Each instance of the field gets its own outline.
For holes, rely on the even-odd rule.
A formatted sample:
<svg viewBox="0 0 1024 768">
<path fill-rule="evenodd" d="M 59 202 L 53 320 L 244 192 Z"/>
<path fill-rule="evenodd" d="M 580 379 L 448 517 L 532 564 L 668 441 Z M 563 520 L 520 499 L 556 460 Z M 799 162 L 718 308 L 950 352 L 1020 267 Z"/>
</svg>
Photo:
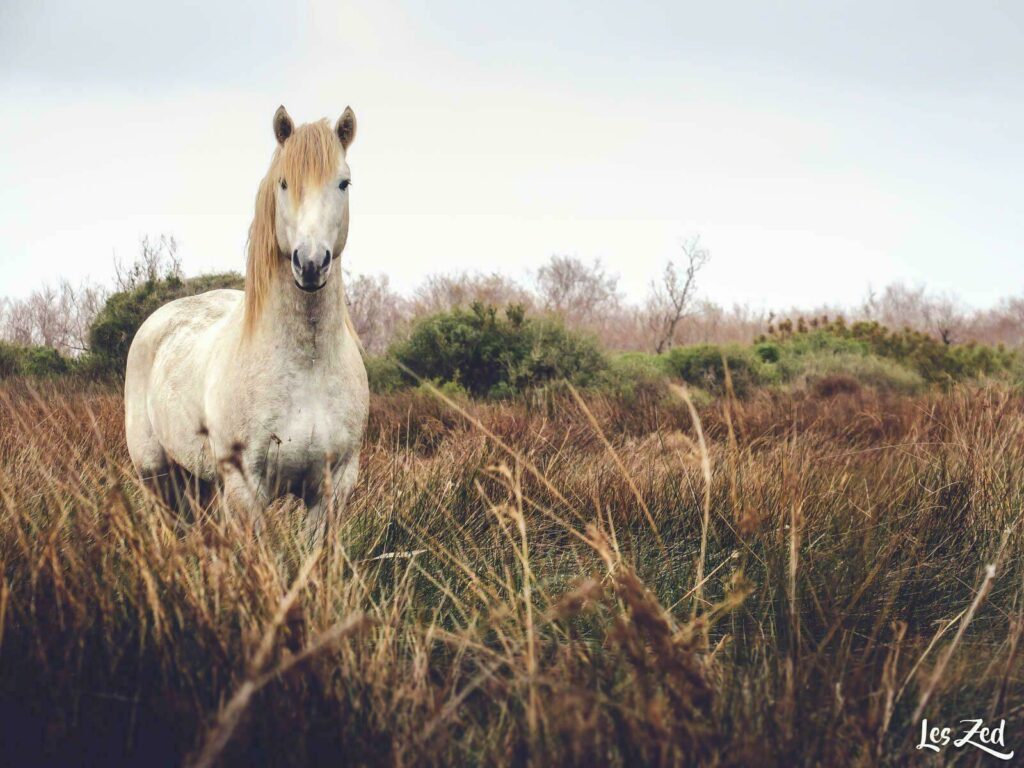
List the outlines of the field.
<svg viewBox="0 0 1024 768">
<path fill-rule="evenodd" d="M 965 718 L 1006 719 L 1007 749 L 1024 748 L 1024 549 L 1019 522 L 1024 503 L 1024 396 L 1006 384 L 974 384 L 902 394 L 855 387 L 756 391 L 741 400 L 726 396 L 692 407 L 681 390 L 668 400 L 637 394 L 628 400 L 568 390 L 506 402 L 451 401 L 422 389 L 374 397 L 357 490 L 322 547 L 316 548 L 301 535 L 301 512 L 286 501 L 270 511 L 259 535 L 215 506 L 180 519 L 142 490 L 127 461 L 120 394 L 109 387 L 10 380 L 0 386 L 0 739 L 8 764 L 274 764 L 879 765 L 971 763 L 981 753 L 951 749 L 938 756 L 918 750 L 921 717 L 950 726 Z"/>
</svg>

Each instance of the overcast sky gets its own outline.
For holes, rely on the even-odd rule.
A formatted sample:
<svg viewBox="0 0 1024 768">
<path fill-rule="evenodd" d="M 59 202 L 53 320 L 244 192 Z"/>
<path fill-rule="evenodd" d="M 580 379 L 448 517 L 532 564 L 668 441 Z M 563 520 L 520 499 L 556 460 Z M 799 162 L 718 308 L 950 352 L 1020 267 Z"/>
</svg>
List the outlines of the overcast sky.
<svg viewBox="0 0 1024 768">
<path fill-rule="evenodd" d="M 428 272 L 497 269 L 519 278 L 556 252 L 605 261 L 635 298 L 686 236 L 698 234 L 713 254 L 702 288 L 713 300 L 771 306 L 858 301 L 869 287 L 900 280 L 956 293 L 976 307 L 1024 290 L 1024 3 L 929 0 L 837 2 L 451 2 L 173 2 L 161 8 L 137 0 L 84 2 L 0 1 L 0 295 L 20 296 L 57 278 L 109 280 L 113 253 L 129 259 L 143 234 L 173 233 L 180 241 L 188 273 L 243 268 L 245 239 L 256 188 L 274 148 L 270 117 L 281 102 L 298 122 L 337 115 L 350 103 L 360 126 L 348 158 L 353 174 L 351 235 L 343 260 L 356 273 L 386 272 L 404 290 Z"/>
</svg>

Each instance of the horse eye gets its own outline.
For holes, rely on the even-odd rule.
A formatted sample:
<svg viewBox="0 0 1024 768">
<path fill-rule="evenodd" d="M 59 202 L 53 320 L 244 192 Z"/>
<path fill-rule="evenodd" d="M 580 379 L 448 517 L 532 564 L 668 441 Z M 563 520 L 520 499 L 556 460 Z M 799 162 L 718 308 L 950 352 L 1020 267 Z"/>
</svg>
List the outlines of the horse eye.
<svg viewBox="0 0 1024 768">
<path fill-rule="evenodd" d="M 344 191 L 351 185 L 351 181 L 346 179 L 339 182 L 339 189 Z"/>
<path fill-rule="evenodd" d="M 281 179 L 280 184 L 281 189 L 286 191 L 288 187 L 285 179 Z"/>
</svg>

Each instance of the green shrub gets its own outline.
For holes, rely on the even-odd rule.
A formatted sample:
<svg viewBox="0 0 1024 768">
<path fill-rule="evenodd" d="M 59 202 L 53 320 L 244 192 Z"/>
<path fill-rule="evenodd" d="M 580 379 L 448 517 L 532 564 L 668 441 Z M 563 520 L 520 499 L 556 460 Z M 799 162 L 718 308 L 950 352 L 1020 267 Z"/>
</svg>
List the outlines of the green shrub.
<svg viewBox="0 0 1024 768">
<path fill-rule="evenodd" d="M 487 397 L 494 400 L 509 400 L 514 398 L 519 393 L 515 386 L 508 381 L 501 381 L 491 387 L 487 394 Z M 449 386 L 459 387 L 463 394 L 468 396 L 468 392 L 455 382 L 447 382 Z"/>
<path fill-rule="evenodd" d="M 926 333 L 907 329 L 894 331 L 876 322 L 861 321 L 848 325 L 841 318 L 833 321 L 813 321 L 810 327 L 802 321 L 795 326 L 786 320 L 760 340 L 761 344 L 771 343 L 781 348 L 782 360 L 825 351 L 877 356 L 895 362 L 915 372 L 927 383 L 947 383 L 971 378 L 1005 376 L 1012 377 L 1021 364 L 1020 355 L 1001 346 L 989 346 L 973 344 L 948 344 Z"/>
<path fill-rule="evenodd" d="M 243 288 L 244 278 L 236 273 L 223 273 L 183 279 L 173 275 L 159 280 L 148 280 L 132 291 L 121 292 L 111 295 L 91 325 L 89 333 L 90 360 L 88 368 L 90 375 L 97 377 L 108 376 L 119 377 L 123 376 L 129 348 L 136 333 L 143 322 L 159 307 L 175 299 L 219 288 Z"/>
<path fill-rule="evenodd" d="M 450 399 L 457 401 L 465 401 L 469 399 L 469 394 L 462 386 L 455 382 L 451 381 L 433 381 L 429 382 L 423 381 L 416 389 L 417 392 L 424 395 L 432 395 L 435 389 Z M 493 389 L 490 397 L 496 397 Z"/>
<path fill-rule="evenodd" d="M 54 348 L 42 346 L 34 346 L 24 349 L 23 366 L 23 372 L 27 375 L 37 377 L 46 377 L 63 375 L 69 373 L 72 367 L 72 361 L 64 357 Z"/>
<path fill-rule="evenodd" d="M 704 344 L 674 348 L 664 355 L 665 364 L 672 375 L 679 377 L 688 383 L 716 395 L 725 394 L 725 367 L 727 363 L 734 393 L 738 396 L 744 396 L 757 386 L 772 383 L 777 380 L 777 373 L 773 365 L 763 362 L 751 347 L 743 347 L 736 345 L 715 345 Z"/>
<path fill-rule="evenodd" d="M 406 387 L 408 383 L 405 379 L 398 365 L 394 359 L 386 356 L 368 356 L 364 359 L 370 391 L 376 394 L 386 394 Z"/>
<path fill-rule="evenodd" d="M 108 358 L 89 352 L 86 352 L 74 360 L 73 374 L 82 379 L 92 381 L 98 381 L 115 379 L 123 375 L 123 369 L 113 370 Z"/>
<path fill-rule="evenodd" d="M 593 339 L 569 331 L 554 320 L 527 318 L 521 306 L 511 305 L 500 315 L 495 307 L 477 302 L 468 310 L 459 309 L 425 318 L 415 325 L 407 339 L 392 346 L 390 355 L 426 380 L 457 383 L 473 396 L 506 397 L 564 378 L 583 386 L 591 384 L 608 363 Z"/>
<path fill-rule="evenodd" d="M 595 386 L 615 397 L 631 402 L 647 397 L 657 400 L 663 398 L 668 392 L 669 373 L 664 357 L 638 352 L 630 352 L 611 356 L 608 362 L 608 366 L 599 376 Z"/>
<path fill-rule="evenodd" d="M 759 359 L 765 363 L 777 363 L 781 356 L 781 350 L 778 344 L 770 342 L 763 342 L 756 345 L 754 350 Z"/>
<path fill-rule="evenodd" d="M 924 379 L 915 371 L 895 361 L 875 355 L 851 352 L 813 352 L 787 359 L 783 363 L 784 378 L 800 386 L 814 387 L 817 383 L 827 379 L 837 379 L 843 377 L 854 380 L 861 385 L 872 387 L 876 389 L 910 394 L 920 391 L 925 385 Z"/>
<path fill-rule="evenodd" d="M 872 351 L 871 347 L 863 340 L 844 335 L 837 334 L 828 330 L 811 330 L 806 332 L 793 335 L 781 342 L 766 342 L 775 346 L 779 353 L 779 359 L 797 357 L 810 354 L 867 354 Z"/>
<path fill-rule="evenodd" d="M 68 374 L 77 368 L 77 361 L 62 355 L 54 348 L 43 346 L 31 346 L 25 347 L 0 341 L 0 379 L 13 376 L 50 377 Z"/>
<path fill-rule="evenodd" d="M 956 345 L 947 348 L 952 362 L 951 368 L 956 378 L 973 377 L 991 377 L 1006 374 L 1013 374 L 1020 366 L 1020 355 L 1009 350 L 1001 345 L 991 346 L 970 343 L 961 345 Z"/>
<path fill-rule="evenodd" d="M 16 345 L 5 342 L 0 342 L 0 379 L 19 375 L 23 373 L 23 348 Z"/>
</svg>

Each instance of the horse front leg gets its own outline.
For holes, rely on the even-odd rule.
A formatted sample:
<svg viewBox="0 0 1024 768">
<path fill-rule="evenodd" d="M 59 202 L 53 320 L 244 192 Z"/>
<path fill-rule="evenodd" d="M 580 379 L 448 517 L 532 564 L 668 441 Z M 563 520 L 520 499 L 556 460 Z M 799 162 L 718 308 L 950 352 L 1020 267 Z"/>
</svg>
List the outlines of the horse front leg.
<svg viewBox="0 0 1024 768">
<path fill-rule="evenodd" d="M 307 499 L 307 509 L 306 530 L 314 541 L 320 541 L 327 532 L 336 528 L 342 518 L 350 493 L 358 478 L 359 458 L 358 453 L 353 452 L 340 462 L 332 463 L 328 461 L 323 483 L 315 497 Z"/>
<path fill-rule="evenodd" d="M 220 486 L 222 502 L 227 516 L 232 523 L 239 524 L 250 532 L 258 534 L 262 528 L 263 514 L 268 503 L 267 494 L 260 480 L 262 476 L 251 467 L 247 467 L 242 463 L 221 468 L 220 476 L 221 480 Z"/>
</svg>

